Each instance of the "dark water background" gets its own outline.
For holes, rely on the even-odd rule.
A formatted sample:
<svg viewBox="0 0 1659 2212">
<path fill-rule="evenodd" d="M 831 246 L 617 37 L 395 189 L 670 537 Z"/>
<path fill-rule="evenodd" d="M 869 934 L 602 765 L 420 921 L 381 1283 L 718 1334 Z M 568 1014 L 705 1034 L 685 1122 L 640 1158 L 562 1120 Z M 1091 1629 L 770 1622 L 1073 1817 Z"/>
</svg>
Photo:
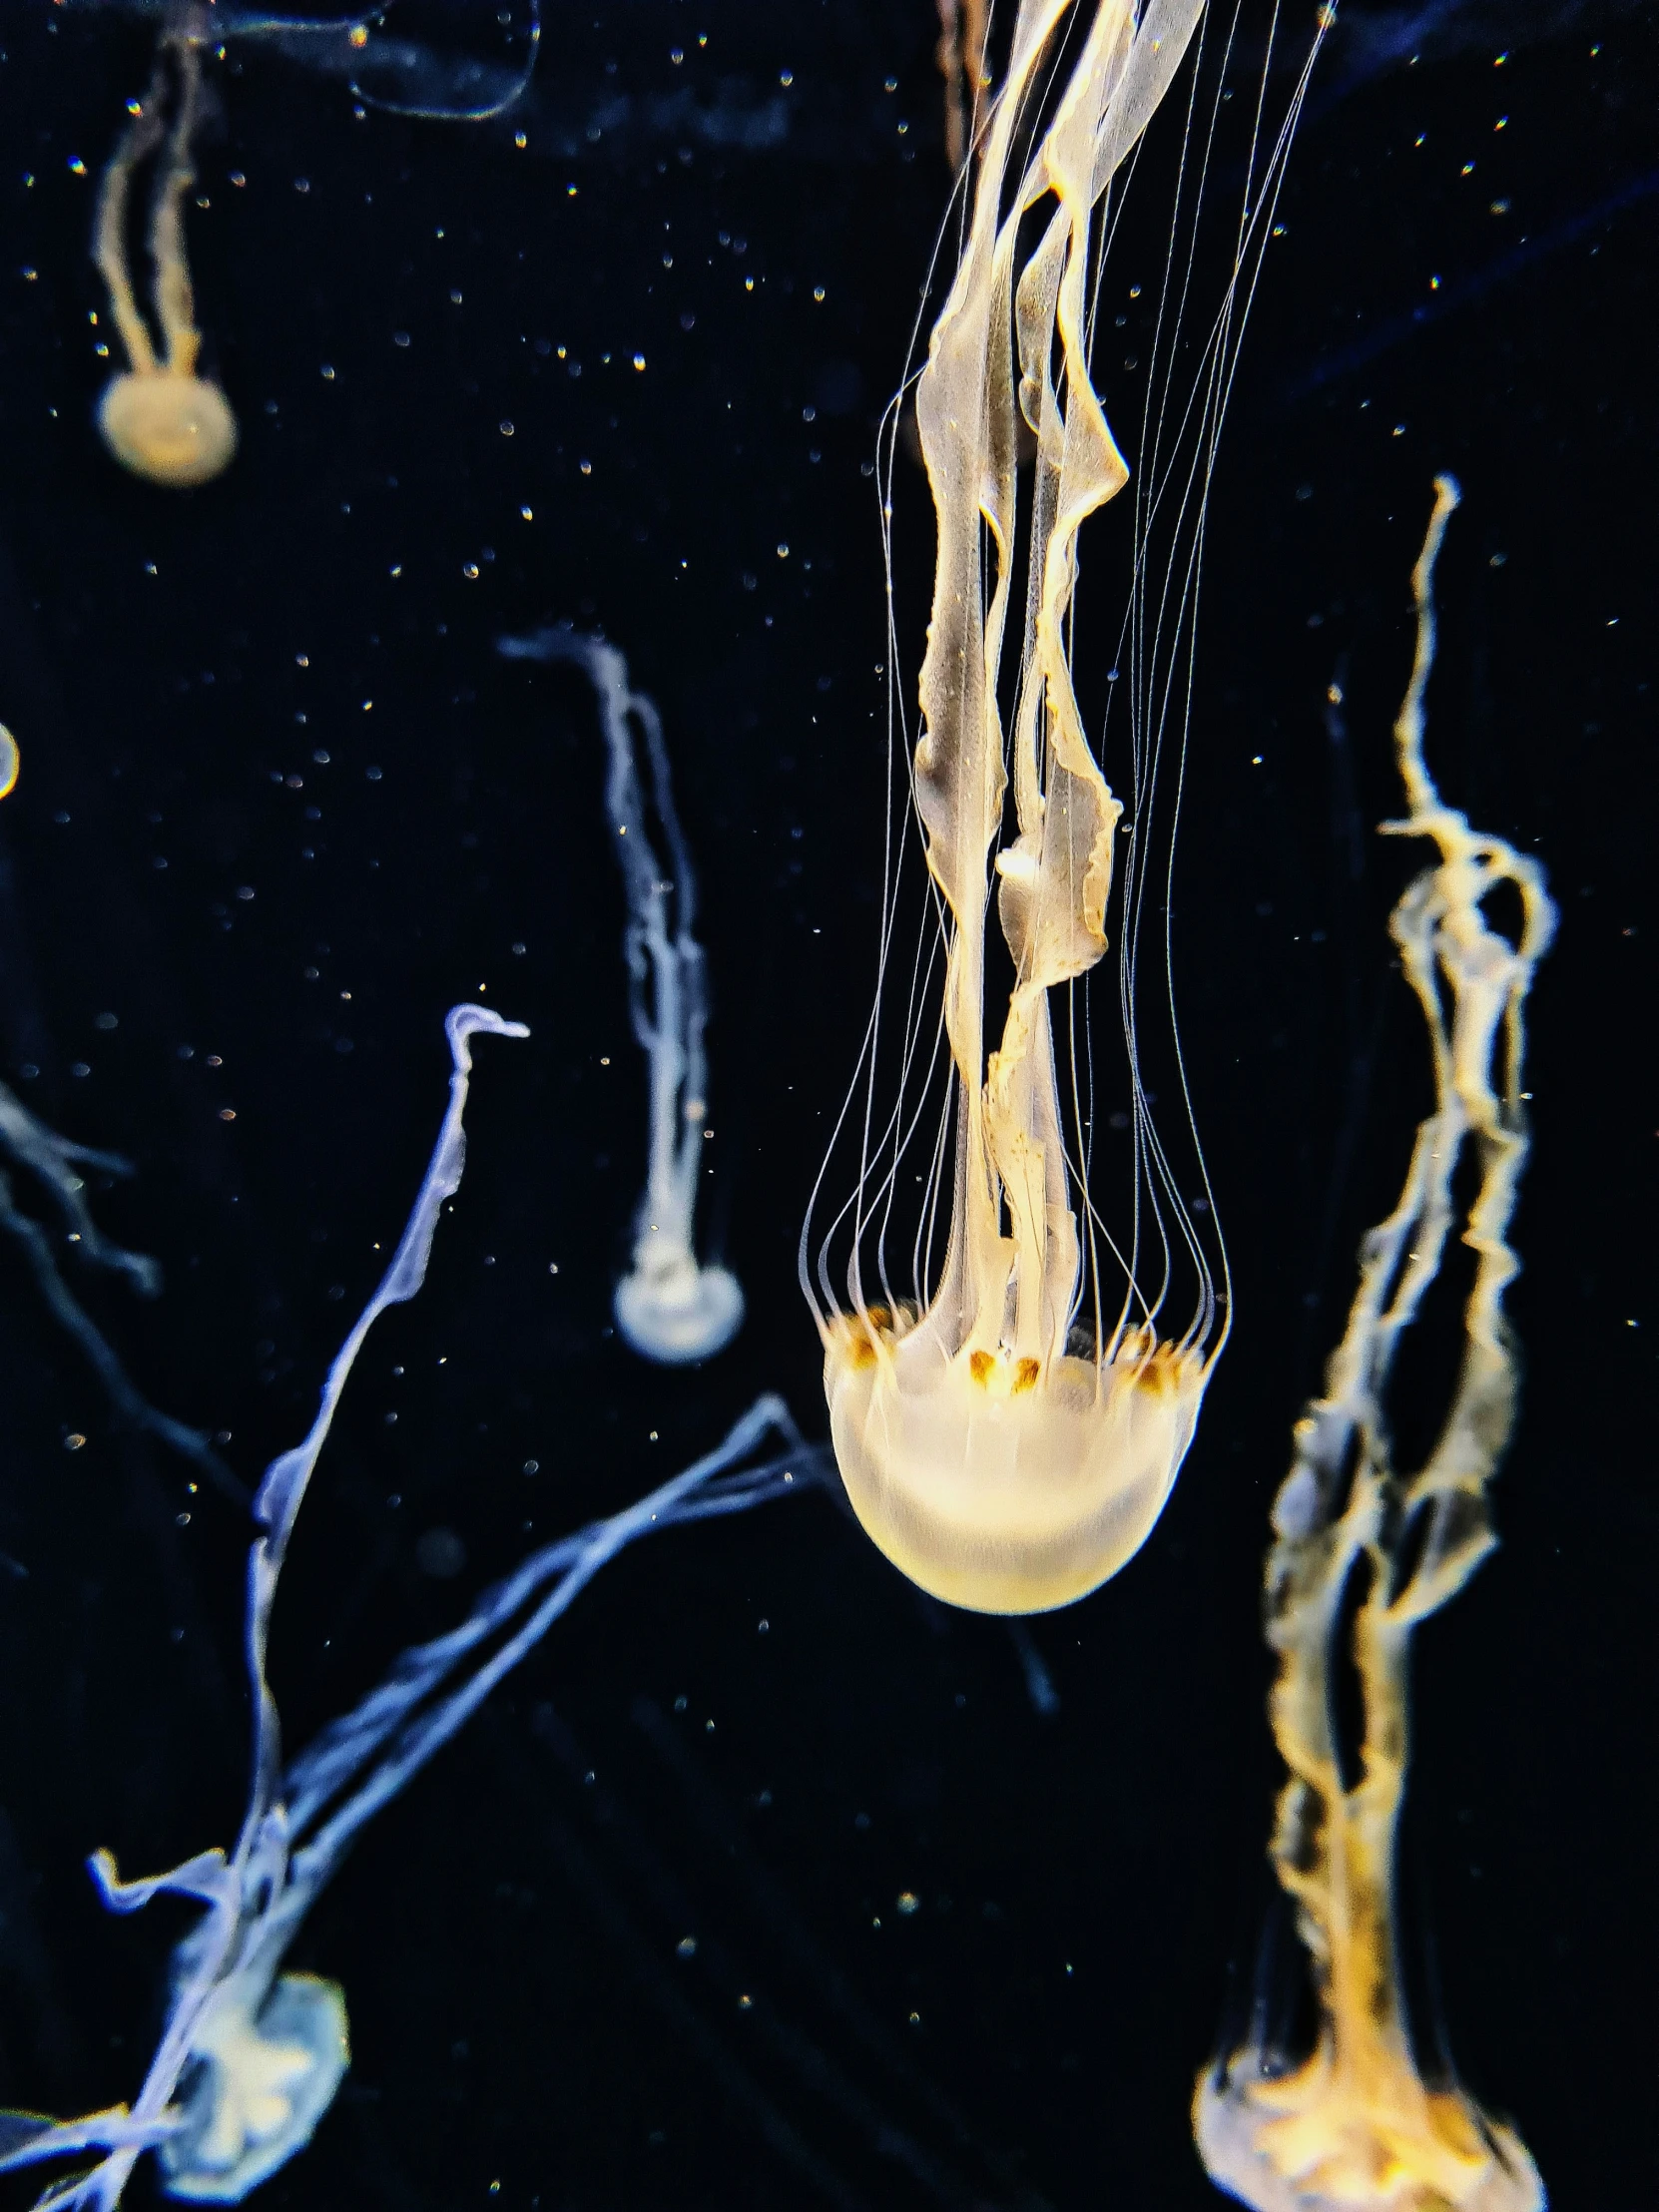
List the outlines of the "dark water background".
<svg viewBox="0 0 1659 2212">
<path fill-rule="evenodd" d="M 1247 345 L 1211 525 L 1188 807 L 1178 869 L 1178 974 L 1195 1091 L 1237 1274 L 1238 1328 L 1175 1498 L 1142 1557 L 1077 1608 L 1030 1625 L 1058 1709 L 1044 1714 L 1007 1627 L 919 1598 L 822 1495 L 625 1557 L 466 1735 L 368 1832 L 290 1961 L 345 1985 L 354 2065 L 312 2148 L 268 2187 L 273 2205 L 548 2207 L 1217 2203 L 1186 2131 L 1192 2075 L 1233 2021 L 1273 1894 L 1263 1862 L 1276 1776 L 1257 1617 L 1266 1508 L 1346 1304 L 1359 1230 L 1388 1203 L 1424 1096 L 1421 1034 L 1384 942 L 1404 857 L 1371 832 L 1392 811 L 1389 729 L 1431 475 L 1454 469 L 1466 499 L 1445 549 L 1430 748 L 1448 796 L 1548 867 L 1562 911 L 1534 1004 L 1535 1152 L 1519 1218 L 1523 1421 L 1496 1494 L 1503 1548 L 1418 1639 L 1418 1739 L 1402 1865 L 1424 2047 L 1515 2120 L 1562 2208 L 1653 2202 L 1652 646 L 1658 502 L 1652 10 L 1513 10 L 1496 65 L 1489 15 L 1356 12 L 1324 57 Z M 353 114 L 339 82 L 247 46 L 211 73 L 223 112 L 189 220 L 201 318 L 244 428 L 235 469 L 187 497 L 124 479 L 90 415 L 104 298 L 86 252 L 97 172 L 150 66 L 142 23 L 12 0 L 0 31 L 0 713 L 23 749 L 24 780 L 0 812 L 0 1055 L 7 1081 L 53 1127 L 132 1158 L 102 1224 L 166 1270 L 154 1305 L 75 1278 L 146 1394 L 212 1431 L 247 1478 L 308 1423 L 320 1375 L 397 1233 L 442 1110 L 441 1015 L 478 992 L 533 1026 L 527 1045 L 484 1042 L 469 1169 L 425 1295 L 381 1325 L 357 1372 L 282 1587 L 273 1665 L 295 1745 L 531 1543 L 627 1499 L 707 1447 L 761 1387 L 822 1431 L 817 1343 L 795 1288 L 795 1240 L 868 1002 L 884 773 L 874 420 L 901 367 L 948 181 L 922 0 L 554 8 L 526 111 L 469 128 Z M 237 1642 L 244 1533 L 191 1468 L 113 1424 L 20 1263 L 0 1250 L 0 2099 L 69 2113 L 136 2091 L 180 1921 L 111 1922 L 83 1858 L 107 1844 L 147 1873 L 234 1833 L 245 1786 Z M 493 640 L 551 619 L 603 627 L 660 704 L 699 860 L 717 1015 L 707 1229 L 749 1289 L 750 1318 L 722 1359 L 693 1375 L 646 1368 L 612 1338 L 645 1132 L 591 707 L 567 674 L 502 663 Z M 1346 768 L 1323 719 L 1339 672 L 1349 698 Z M 435 1579 L 416 1556 L 435 1528 L 466 1565 Z M 912 614 L 928 533 L 912 499 Z"/>
</svg>

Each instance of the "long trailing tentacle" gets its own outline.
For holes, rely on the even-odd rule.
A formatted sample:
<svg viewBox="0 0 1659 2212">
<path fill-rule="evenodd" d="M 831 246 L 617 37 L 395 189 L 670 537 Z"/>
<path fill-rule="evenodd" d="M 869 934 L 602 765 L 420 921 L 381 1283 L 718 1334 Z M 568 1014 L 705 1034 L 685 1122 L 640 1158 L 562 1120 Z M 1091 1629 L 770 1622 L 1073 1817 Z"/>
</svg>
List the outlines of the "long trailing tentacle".
<svg viewBox="0 0 1659 2212">
<path fill-rule="evenodd" d="M 164 135 L 167 76 L 164 55 L 159 53 L 149 89 L 138 113 L 124 130 L 102 178 L 94 236 L 94 257 L 109 292 L 111 308 L 133 372 L 143 375 L 157 372 L 159 364 L 151 333 L 137 304 L 127 256 L 126 233 L 131 183 L 136 168 L 152 154 Z"/>
</svg>

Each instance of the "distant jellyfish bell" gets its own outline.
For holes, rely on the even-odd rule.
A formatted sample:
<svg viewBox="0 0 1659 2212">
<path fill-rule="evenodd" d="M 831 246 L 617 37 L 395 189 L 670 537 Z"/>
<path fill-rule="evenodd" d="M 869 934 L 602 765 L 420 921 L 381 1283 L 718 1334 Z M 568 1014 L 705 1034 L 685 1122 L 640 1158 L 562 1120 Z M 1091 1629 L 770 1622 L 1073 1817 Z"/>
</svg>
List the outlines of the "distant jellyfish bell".
<svg viewBox="0 0 1659 2212">
<path fill-rule="evenodd" d="M 283 1973 L 267 1987 L 256 1969 L 253 1975 L 232 1975 L 215 1989 L 192 2041 L 195 2075 L 181 2106 L 181 2126 L 158 2149 L 169 2195 L 189 2202 L 238 2203 L 309 2141 L 346 2072 L 350 2056 L 345 2003 L 338 1983 L 309 1974 Z"/>
<path fill-rule="evenodd" d="M 98 411 L 99 427 L 114 456 L 131 471 L 173 488 L 191 488 L 219 476 L 234 455 L 238 442 L 237 421 L 221 388 L 210 380 L 165 369 L 122 374 L 107 387 Z"/>
</svg>

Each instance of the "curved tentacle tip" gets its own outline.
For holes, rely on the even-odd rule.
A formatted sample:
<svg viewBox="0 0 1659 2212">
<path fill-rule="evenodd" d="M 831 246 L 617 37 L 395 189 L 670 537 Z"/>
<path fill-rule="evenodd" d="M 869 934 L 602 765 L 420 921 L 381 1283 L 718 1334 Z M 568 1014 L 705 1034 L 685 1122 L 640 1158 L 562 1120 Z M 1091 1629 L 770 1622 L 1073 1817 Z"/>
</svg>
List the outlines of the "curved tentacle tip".
<svg viewBox="0 0 1659 2212">
<path fill-rule="evenodd" d="M 531 1032 L 526 1024 L 505 1018 L 492 1009 L 474 1002 L 462 1002 L 450 1008 L 445 1017 L 445 1033 L 457 1065 L 470 1067 L 470 1057 L 466 1041 L 474 1034 L 483 1033 L 521 1039 L 528 1038 Z"/>
</svg>

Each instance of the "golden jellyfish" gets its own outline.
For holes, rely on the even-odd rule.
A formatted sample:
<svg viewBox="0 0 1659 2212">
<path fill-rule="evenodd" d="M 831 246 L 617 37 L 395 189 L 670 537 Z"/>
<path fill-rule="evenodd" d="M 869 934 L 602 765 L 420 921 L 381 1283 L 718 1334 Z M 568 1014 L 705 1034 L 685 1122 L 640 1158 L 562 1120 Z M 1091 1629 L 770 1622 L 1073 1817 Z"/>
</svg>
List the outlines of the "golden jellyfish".
<svg viewBox="0 0 1659 2212">
<path fill-rule="evenodd" d="M 198 372 L 203 338 L 195 325 L 194 295 L 185 242 L 183 204 L 195 181 L 192 148 L 202 109 L 201 51 L 210 34 L 205 11 L 188 5 L 176 12 L 160 41 L 152 82 L 104 172 L 93 247 L 129 366 L 110 381 L 99 403 L 97 422 L 110 450 L 125 468 L 173 489 L 195 487 L 219 475 L 235 455 L 239 433 L 235 415 L 220 384 Z M 159 348 L 136 298 L 127 253 L 128 206 L 134 174 L 154 157 L 156 169 L 149 224 L 149 250 L 154 272 L 153 310 L 160 337 Z M 172 124 L 167 120 L 171 88 Z"/>
<path fill-rule="evenodd" d="M 908 990 L 891 1104 L 882 1009 L 903 983 L 890 879 L 876 1010 L 838 1136 L 857 1146 L 857 1189 L 812 1256 L 813 1219 L 802 1237 L 802 1282 L 821 1328 L 832 1440 L 850 1504 L 880 1550 L 933 1596 L 983 1612 L 1026 1613 L 1071 1603 L 1117 1572 L 1145 1541 L 1171 1492 L 1228 1329 L 1226 1263 L 1190 1107 L 1169 991 L 1150 1005 L 1140 974 L 1169 976 L 1168 883 L 1185 751 L 1198 557 L 1211 466 L 1244 317 L 1309 72 L 1300 73 L 1283 126 L 1252 152 L 1219 314 L 1188 337 L 1198 201 L 1210 161 L 1186 159 L 1176 180 L 1163 299 L 1134 310 L 1150 344 L 1124 644 L 1129 811 L 1108 783 L 1086 733 L 1074 677 L 1080 532 L 1130 481 L 1090 368 L 1123 169 L 1201 34 L 1202 0 L 1021 1 L 1003 82 L 983 124 L 959 260 L 914 389 L 915 421 L 936 518 L 936 562 L 909 794 L 922 832 L 933 912 Z M 1115 1233 L 1089 1192 L 1097 1123 L 1108 1119 L 1089 1053 L 1085 979 L 1103 958 L 1113 897 L 1118 901 L 1127 1198 Z M 1153 1119 L 1142 1032 L 1157 1020 L 1184 1120 L 1178 1159 Z M 907 1289 L 893 1288 L 888 1244 L 921 1186 Z M 943 1056 L 926 1027 L 941 935 Z M 851 1237 L 844 1307 L 830 1272 L 829 1245 Z M 930 1142 L 924 1090 L 938 1068 L 944 1097 Z M 1007 993 L 994 1043 L 992 998 Z M 891 431 L 883 515 L 891 515 Z"/>
<path fill-rule="evenodd" d="M 1280 1794 L 1271 1855 L 1313 1964 L 1319 2022 L 1312 2052 L 1301 2058 L 1272 2047 L 1265 2026 L 1200 2077 L 1192 2110 L 1198 2147 L 1213 2180 L 1256 2212 L 1541 2212 L 1545 2191 L 1524 2144 L 1455 2084 L 1425 2084 L 1413 2053 L 1398 1972 L 1395 1843 L 1409 1754 L 1408 1663 L 1413 1629 L 1453 1597 L 1495 1545 L 1487 1491 L 1513 1425 L 1517 1366 L 1502 1297 L 1519 1264 L 1507 1238 L 1528 1142 L 1521 1087 L 1525 1004 L 1555 918 L 1538 865 L 1443 803 L 1424 761 L 1422 702 L 1434 654 L 1432 571 L 1458 488 L 1442 477 L 1414 582 L 1418 631 L 1413 672 L 1394 735 L 1408 812 L 1387 832 L 1430 839 L 1438 851 L 1395 905 L 1390 930 L 1426 1023 L 1434 1077 L 1434 1107 L 1418 1126 L 1399 1202 L 1361 1244 L 1359 1286 L 1322 1394 L 1297 1425 L 1294 1464 L 1276 1499 L 1266 1581 L 1268 1636 L 1280 1659 L 1270 1718 L 1290 1778 Z M 1456 1383 L 1427 1461 L 1413 1473 L 1396 1468 L 1385 1406 L 1397 1353 L 1438 1277 L 1453 1231 L 1473 1255 Z M 1345 1763 L 1335 1690 L 1346 1597 L 1355 1583 L 1364 1594 L 1352 1614 L 1352 1658 L 1364 1702 L 1357 1759 Z M 1494 891 L 1515 901 L 1521 919 L 1513 942 L 1481 910 Z"/>
<path fill-rule="evenodd" d="M 7 797 L 16 788 L 21 768 L 20 750 L 14 737 L 9 729 L 0 724 L 0 799 Z"/>
</svg>

